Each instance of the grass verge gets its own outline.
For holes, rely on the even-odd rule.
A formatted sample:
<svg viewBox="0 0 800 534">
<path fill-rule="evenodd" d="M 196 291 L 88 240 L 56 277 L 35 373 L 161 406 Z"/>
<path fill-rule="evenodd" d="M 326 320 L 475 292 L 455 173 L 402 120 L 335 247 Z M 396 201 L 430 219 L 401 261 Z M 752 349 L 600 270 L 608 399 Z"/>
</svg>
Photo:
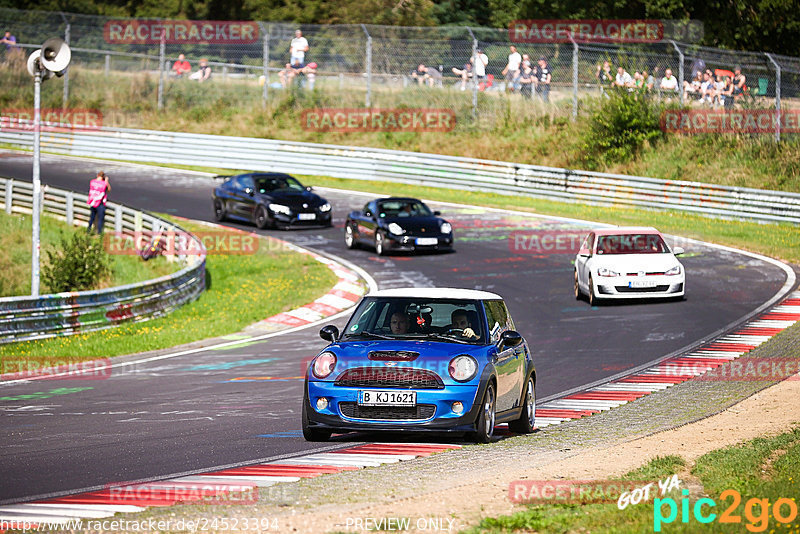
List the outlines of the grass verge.
<svg viewBox="0 0 800 534">
<path fill-rule="evenodd" d="M 759 438 L 746 443 L 713 451 L 699 458 L 689 475 L 681 474 L 681 493 L 674 491 L 661 496 L 655 483 L 656 494 L 649 501 L 619 509 L 617 503 L 571 504 L 537 504 L 511 515 L 485 519 L 467 533 L 550 532 L 636 533 L 647 532 L 796 532 L 798 522 L 797 497 L 800 492 L 800 427 L 790 432 L 770 438 Z M 632 480 L 663 480 L 681 471 L 685 462 L 680 457 L 670 456 L 655 459 L 643 467 L 628 473 L 622 478 Z M 675 516 L 673 518 L 670 500 L 674 501 Z M 698 509 L 697 504 L 700 499 L 711 499 L 703 502 Z M 705 524 L 698 519 L 713 518 Z M 683 516 L 684 498 L 687 512 Z M 687 488 L 688 496 L 682 493 Z"/>
<path fill-rule="evenodd" d="M 10 215 L 0 211 L 0 289 L 0 297 L 30 295 L 31 287 L 31 244 L 32 238 L 31 217 L 27 215 Z M 179 270 L 179 264 L 169 262 L 163 257 L 144 263 L 138 256 L 124 255 L 110 255 L 111 275 L 102 280 L 97 289 L 140 282 L 166 275 Z M 55 218 L 44 216 L 40 219 L 41 266 L 47 265 L 47 250 L 55 250 L 63 237 L 68 238 L 76 232 L 85 232 L 85 228 L 73 227 Z M 49 288 L 42 286 L 42 292 L 50 292 Z"/>
<path fill-rule="evenodd" d="M 233 333 L 254 322 L 312 301 L 324 293 L 336 283 L 336 277 L 327 267 L 309 255 L 262 246 L 252 255 L 211 255 L 207 257 L 207 270 L 212 285 L 196 300 L 163 317 L 142 323 L 131 323 L 107 330 L 39 341 L 0 345 L 0 368 L 19 369 L 19 362 L 47 362 L 55 358 L 71 361 L 80 361 L 166 348 L 207 338 Z M 180 225 L 189 231 L 199 231 L 207 227 L 181 220 Z"/>
</svg>

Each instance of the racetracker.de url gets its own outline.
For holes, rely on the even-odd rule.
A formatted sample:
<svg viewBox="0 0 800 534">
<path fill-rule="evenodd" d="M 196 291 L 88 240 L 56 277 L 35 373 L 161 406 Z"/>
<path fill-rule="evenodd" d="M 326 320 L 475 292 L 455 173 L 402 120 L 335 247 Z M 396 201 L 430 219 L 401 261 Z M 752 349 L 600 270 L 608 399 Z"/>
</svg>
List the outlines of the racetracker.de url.
<svg viewBox="0 0 800 534">
<path fill-rule="evenodd" d="M 76 519 L 67 521 L 51 522 L 36 522 L 5 520 L 0 520 L 0 531 L 11 530 L 19 530 L 33 532 L 51 532 L 55 530 L 64 530 L 88 532 L 224 532 L 281 532 L 280 524 L 276 518 L 264 517 L 242 518 L 206 517 L 191 519 L 157 519 L 153 518 L 138 520 L 112 519 Z"/>
</svg>

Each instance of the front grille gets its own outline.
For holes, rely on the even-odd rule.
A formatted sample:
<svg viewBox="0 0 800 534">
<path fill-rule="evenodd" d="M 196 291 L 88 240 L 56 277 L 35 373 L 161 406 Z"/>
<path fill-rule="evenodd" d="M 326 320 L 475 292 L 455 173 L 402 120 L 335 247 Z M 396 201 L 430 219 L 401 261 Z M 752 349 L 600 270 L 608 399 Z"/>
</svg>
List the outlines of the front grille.
<svg viewBox="0 0 800 534">
<path fill-rule="evenodd" d="M 431 404 L 421 404 L 414 406 L 403 406 L 399 407 L 387 406 L 361 406 L 353 402 L 339 402 L 339 408 L 342 414 L 346 417 L 360 419 L 389 420 L 425 420 L 434 417 L 436 406 Z"/>
<path fill-rule="evenodd" d="M 420 389 L 444 389 L 444 384 L 436 373 L 424 369 L 408 368 L 376 367 L 364 367 L 345 370 L 335 381 L 336 386 L 353 387 L 374 387 Z"/>
<path fill-rule="evenodd" d="M 624 286 L 614 286 L 618 293 L 648 293 L 663 292 L 667 291 L 671 287 L 668 285 L 658 285 L 654 287 L 636 288 Z"/>
</svg>

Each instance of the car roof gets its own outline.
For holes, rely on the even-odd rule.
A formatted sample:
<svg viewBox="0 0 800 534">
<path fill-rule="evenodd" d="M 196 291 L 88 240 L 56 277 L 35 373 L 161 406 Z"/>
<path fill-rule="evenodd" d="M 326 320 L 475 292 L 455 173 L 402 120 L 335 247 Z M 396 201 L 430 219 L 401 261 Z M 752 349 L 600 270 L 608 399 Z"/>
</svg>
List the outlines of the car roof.
<svg viewBox="0 0 800 534">
<path fill-rule="evenodd" d="M 414 287 L 410 288 L 398 288 L 374 291 L 366 295 L 372 297 L 392 297 L 446 299 L 483 300 L 502 300 L 502 297 L 493 293 L 479 290 L 455 288 L 429 288 Z"/>
<path fill-rule="evenodd" d="M 384 197 L 375 200 L 380 203 L 382 202 L 389 201 L 409 201 L 422 202 L 422 201 L 416 198 L 408 197 Z"/>
<path fill-rule="evenodd" d="M 632 226 L 630 227 L 598 228 L 592 231 L 597 235 L 623 235 L 639 233 L 640 234 L 661 234 L 658 230 L 652 227 L 638 227 Z"/>
</svg>

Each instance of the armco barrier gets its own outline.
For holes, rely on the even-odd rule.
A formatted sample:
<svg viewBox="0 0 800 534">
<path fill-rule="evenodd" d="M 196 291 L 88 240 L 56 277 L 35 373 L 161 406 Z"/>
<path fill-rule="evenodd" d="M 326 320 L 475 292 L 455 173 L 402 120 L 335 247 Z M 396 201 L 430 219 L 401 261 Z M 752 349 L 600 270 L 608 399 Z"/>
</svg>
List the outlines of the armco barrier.
<svg viewBox="0 0 800 534">
<path fill-rule="evenodd" d="M 198 297 L 205 287 L 205 249 L 200 241 L 191 236 L 195 242 L 192 249 L 196 253 L 179 256 L 168 256 L 168 260 L 186 263 L 185 267 L 173 274 L 144 282 L 99 290 L 44 295 L 37 298 L 25 296 L 0 298 L 0 344 L 72 334 L 111 327 L 124 322 L 146 320 L 169 312 Z M 179 227 L 169 222 L 119 204 L 108 202 L 106 214 L 106 227 L 113 227 L 115 232 L 133 234 L 137 232 L 182 231 Z M 43 190 L 43 213 L 65 220 L 70 224 L 87 224 L 89 216 L 86 195 L 45 186 Z M 31 213 L 33 193 L 31 183 L 0 178 L 0 205 L 8 213 Z"/>
<path fill-rule="evenodd" d="M 369 180 L 381 180 L 460 189 L 487 190 L 505 194 L 517 194 L 571 202 L 686 211 L 714 217 L 800 223 L 800 194 L 688 182 L 579 171 L 495 161 L 380 149 L 269 140 L 263 139 L 128 129 L 104 128 L 98 131 L 42 132 L 42 145 L 50 152 L 124 160 L 250 170 L 287 172 Z M 25 147 L 33 146 L 30 131 L 7 131 L 0 131 L 0 142 Z"/>
</svg>

